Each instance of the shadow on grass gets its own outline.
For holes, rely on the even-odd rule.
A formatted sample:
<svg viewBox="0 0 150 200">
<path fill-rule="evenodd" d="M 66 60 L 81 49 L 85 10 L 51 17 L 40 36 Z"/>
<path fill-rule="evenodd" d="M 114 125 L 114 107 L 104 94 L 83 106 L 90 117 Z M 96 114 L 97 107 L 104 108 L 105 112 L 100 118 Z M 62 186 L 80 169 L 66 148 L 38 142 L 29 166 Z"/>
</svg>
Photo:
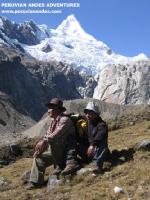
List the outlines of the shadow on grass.
<svg viewBox="0 0 150 200">
<path fill-rule="evenodd" d="M 133 160 L 133 156 L 135 152 L 136 151 L 132 148 L 127 149 L 117 150 L 116 149 L 111 152 L 108 156 L 106 160 L 104 162 L 104 171 L 110 171 L 112 167 L 114 167 L 122 164 L 131 160 Z"/>
</svg>

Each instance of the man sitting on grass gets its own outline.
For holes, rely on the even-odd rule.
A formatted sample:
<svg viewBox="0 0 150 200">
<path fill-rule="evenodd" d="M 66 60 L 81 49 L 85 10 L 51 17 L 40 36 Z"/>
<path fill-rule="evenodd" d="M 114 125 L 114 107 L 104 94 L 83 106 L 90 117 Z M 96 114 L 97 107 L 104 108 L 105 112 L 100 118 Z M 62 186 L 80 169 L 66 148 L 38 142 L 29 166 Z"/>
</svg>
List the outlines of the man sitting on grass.
<svg viewBox="0 0 150 200">
<path fill-rule="evenodd" d="M 86 122 L 86 125 L 84 125 L 84 131 L 87 137 L 88 141 L 87 143 L 87 140 L 85 140 L 86 142 L 79 141 L 77 150 L 79 155 L 86 161 L 91 160 L 92 162 L 92 169 L 93 173 L 97 174 L 101 172 L 103 165 L 103 161 L 105 160 L 109 153 L 108 144 L 108 128 L 106 124 L 99 115 L 99 113 L 98 109 L 94 104 L 93 102 L 89 102 L 84 110 Z"/>
<path fill-rule="evenodd" d="M 30 177 L 30 183 L 27 188 L 28 189 L 33 189 L 31 188 L 42 186 L 44 183 L 44 175 L 46 167 L 47 167 L 53 163 L 51 162 L 53 162 L 55 170 L 54 169 L 53 174 L 58 176 L 61 174 L 65 175 L 73 173 L 79 169 L 79 166 L 76 159 L 76 148 L 75 129 L 69 117 L 63 115 L 63 113 L 66 109 L 67 108 L 63 107 L 63 102 L 58 98 L 54 98 L 46 105 L 48 108 L 48 113 L 50 117 L 52 120 L 46 134 L 43 139 L 44 140 L 39 141 L 35 147 L 34 159 L 33 162 Z M 51 148 L 51 151 L 47 151 L 49 144 Z"/>
</svg>

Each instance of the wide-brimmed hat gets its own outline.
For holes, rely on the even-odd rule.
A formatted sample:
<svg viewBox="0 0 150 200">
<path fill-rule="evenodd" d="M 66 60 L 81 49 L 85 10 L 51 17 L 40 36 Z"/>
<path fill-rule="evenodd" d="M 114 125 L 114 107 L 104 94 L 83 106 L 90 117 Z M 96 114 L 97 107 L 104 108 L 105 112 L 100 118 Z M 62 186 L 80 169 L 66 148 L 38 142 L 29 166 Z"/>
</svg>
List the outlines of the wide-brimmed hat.
<svg viewBox="0 0 150 200">
<path fill-rule="evenodd" d="M 55 98 L 51 99 L 51 101 L 49 103 L 45 104 L 48 108 L 52 108 L 55 109 L 55 108 L 59 109 L 63 112 L 67 110 L 65 109 L 67 108 L 63 107 L 63 101 L 61 99 L 57 98 Z"/>
<path fill-rule="evenodd" d="M 95 102 L 89 102 L 84 110 L 85 115 L 88 111 L 92 111 L 98 115 L 99 115 L 99 112 L 98 107 L 93 103 Z"/>
</svg>

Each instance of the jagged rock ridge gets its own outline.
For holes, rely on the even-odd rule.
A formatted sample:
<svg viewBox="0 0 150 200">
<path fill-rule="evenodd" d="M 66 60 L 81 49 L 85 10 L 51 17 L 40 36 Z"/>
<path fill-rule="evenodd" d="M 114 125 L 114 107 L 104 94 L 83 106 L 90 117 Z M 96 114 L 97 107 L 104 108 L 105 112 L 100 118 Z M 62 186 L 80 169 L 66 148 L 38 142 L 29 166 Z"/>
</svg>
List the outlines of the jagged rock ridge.
<svg viewBox="0 0 150 200">
<path fill-rule="evenodd" d="M 150 61 L 142 61 L 140 62 L 136 62 L 133 64 L 121 65 L 109 65 L 103 68 L 100 73 L 97 87 L 95 89 L 93 98 L 94 97 L 106 102 L 121 104 L 150 104 Z"/>
</svg>

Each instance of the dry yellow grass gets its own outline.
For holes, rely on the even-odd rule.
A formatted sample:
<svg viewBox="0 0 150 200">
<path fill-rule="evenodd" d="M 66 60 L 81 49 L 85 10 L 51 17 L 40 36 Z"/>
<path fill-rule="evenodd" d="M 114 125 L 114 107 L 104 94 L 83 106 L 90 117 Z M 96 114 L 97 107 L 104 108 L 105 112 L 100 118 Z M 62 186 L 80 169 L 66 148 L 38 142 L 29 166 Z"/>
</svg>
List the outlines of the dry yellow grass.
<svg viewBox="0 0 150 200">
<path fill-rule="evenodd" d="M 32 162 L 32 158 L 25 158 L 21 159 L 10 165 L 0 169 L 0 176 L 5 177 L 8 183 L 8 187 L 6 191 L 1 191 L 0 198 L 2 200 L 26 200 L 31 199 L 42 200 L 46 199 L 81 200 L 150 200 L 150 152 L 146 151 L 134 151 L 133 148 L 142 141 L 146 139 L 150 139 L 150 128 L 149 121 L 145 121 L 134 125 L 121 129 L 109 132 L 109 146 L 111 151 L 118 150 L 115 152 L 119 153 L 120 157 L 116 159 L 112 166 L 107 169 L 104 173 L 94 178 L 89 172 L 83 175 L 79 176 L 74 176 L 70 182 L 65 182 L 61 185 L 57 187 L 53 192 L 47 193 L 46 187 L 29 191 L 25 189 L 25 186 L 21 184 L 20 178 L 23 172 L 30 169 Z M 115 186 L 123 187 L 123 193 L 115 194 L 113 190 Z M 51 166 L 47 171 L 51 171 Z"/>
</svg>

